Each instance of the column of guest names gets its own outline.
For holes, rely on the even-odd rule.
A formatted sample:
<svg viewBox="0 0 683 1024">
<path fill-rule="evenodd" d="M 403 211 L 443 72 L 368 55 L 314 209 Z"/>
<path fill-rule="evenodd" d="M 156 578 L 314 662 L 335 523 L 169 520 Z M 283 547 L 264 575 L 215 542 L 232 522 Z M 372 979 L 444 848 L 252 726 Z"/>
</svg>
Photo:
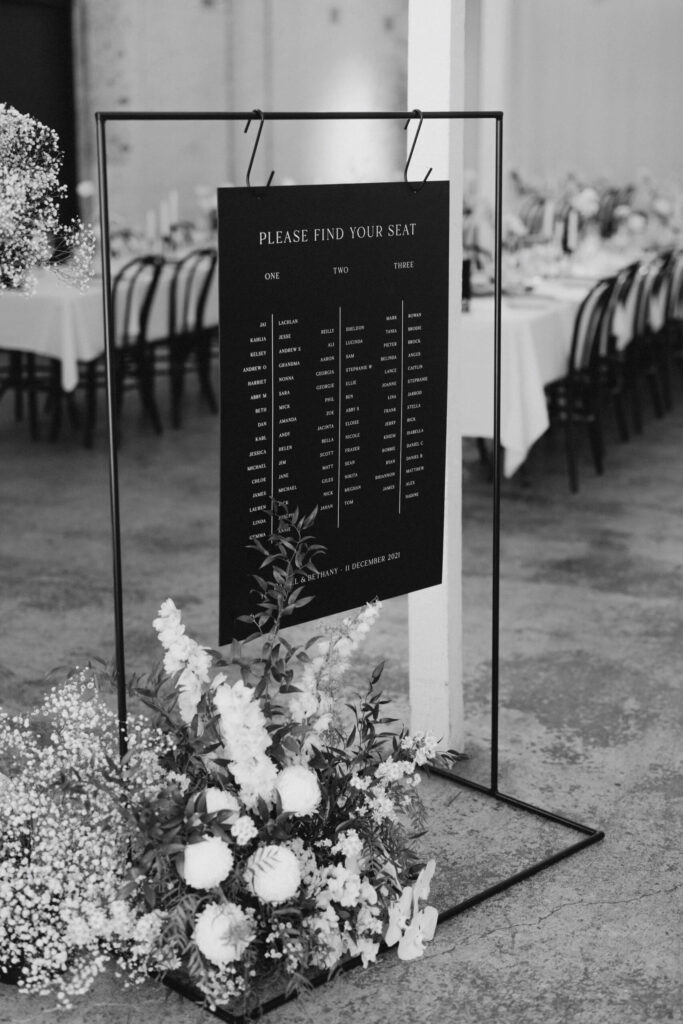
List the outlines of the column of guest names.
<svg viewBox="0 0 683 1024">
<path fill-rule="evenodd" d="M 248 500 L 252 533 L 261 537 L 266 533 L 268 524 L 266 513 L 270 485 L 271 416 L 270 329 L 269 321 L 260 321 L 257 331 L 249 337 L 248 360 L 241 370 L 245 376 L 248 399 L 252 420 L 251 426 L 252 436 L 246 468 L 249 490 Z"/>
<path fill-rule="evenodd" d="M 400 513 L 406 502 L 420 497 L 425 454 L 424 404 L 429 391 L 429 377 L 424 358 L 423 314 L 402 302 L 396 311 L 359 318 L 347 317 L 341 305 L 329 321 L 315 327 L 298 317 L 280 317 L 270 314 L 249 339 L 249 360 L 242 370 L 247 382 L 252 421 L 247 469 L 251 520 L 254 535 L 261 536 L 268 528 L 267 511 L 271 497 L 299 503 L 298 488 L 305 478 L 321 511 L 333 514 L 338 527 L 346 514 L 371 501 L 379 513 L 389 505 Z"/>
<path fill-rule="evenodd" d="M 272 374 L 273 382 L 272 405 L 272 447 L 271 451 L 272 481 L 272 495 L 279 500 L 287 501 L 297 491 L 297 456 L 295 435 L 301 409 L 297 390 L 302 362 L 302 342 L 299 317 L 277 319 L 272 317 Z"/>
<path fill-rule="evenodd" d="M 403 472 L 403 486 L 400 491 L 399 510 L 402 506 L 402 501 L 419 498 L 422 475 L 425 471 L 425 443 L 424 398 L 429 382 L 429 376 L 426 370 L 424 355 L 423 317 L 420 311 L 406 311 L 402 303 L 403 339 L 402 404 L 403 414 L 402 426 Z"/>
</svg>

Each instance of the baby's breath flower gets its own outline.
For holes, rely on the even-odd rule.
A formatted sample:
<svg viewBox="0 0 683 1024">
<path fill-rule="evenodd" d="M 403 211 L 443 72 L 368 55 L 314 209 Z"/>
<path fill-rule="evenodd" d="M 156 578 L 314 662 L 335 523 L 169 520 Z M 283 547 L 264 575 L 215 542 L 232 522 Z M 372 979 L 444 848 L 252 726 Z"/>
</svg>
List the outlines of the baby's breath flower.
<svg viewBox="0 0 683 1024">
<path fill-rule="evenodd" d="M 60 184 L 59 177 L 63 157 L 56 132 L 29 115 L 21 113 L 10 105 L 0 103 L 0 291 L 9 288 L 20 289 L 30 295 L 36 288 L 35 268 L 50 267 L 70 283 L 85 288 L 91 278 L 95 247 L 95 237 L 91 228 L 76 220 L 68 224 L 59 224 L 59 205 L 66 194 L 66 187 Z"/>
<path fill-rule="evenodd" d="M 85 993 L 105 966 L 109 956 L 124 951 L 129 961 L 145 962 L 151 954 L 150 944 L 134 937 L 137 914 L 119 895 L 127 874 L 128 831 L 121 805 L 120 783 L 106 777 L 118 758 L 117 718 L 98 695 L 93 671 L 82 668 L 50 691 L 33 717 L 11 719 L 0 713 L 0 747 L 8 773 L 0 797 L 0 969 L 20 964 L 19 988 L 34 993 L 56 992 L 59 1003 L 67 1007 L 74 996 Z M 163 782 L 158 733 L 131 716 L 131 754 L 121 781 L 126 777 L 136 795 L 150 788 L 158 792 Z M 51 724 L 47 747 L 35 725 L 46 718 Z"/>
</svg>

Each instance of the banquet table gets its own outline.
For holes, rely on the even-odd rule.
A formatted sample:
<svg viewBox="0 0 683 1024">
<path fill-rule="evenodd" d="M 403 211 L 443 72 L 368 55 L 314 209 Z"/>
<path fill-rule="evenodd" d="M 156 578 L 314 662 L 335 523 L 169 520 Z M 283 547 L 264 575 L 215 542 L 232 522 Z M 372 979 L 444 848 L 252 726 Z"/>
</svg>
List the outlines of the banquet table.
<svg viewBox="0 0 683 1024">
<path fill-rule="evenodd" d="M 565 286 L 555 283 L 543 293 L 502 298 L 502 399 L 501 442 L 505 449 L 504 471 L 509 477 L 520 467 L 533 443 L 545 432 L 549 424 L 543 388 L 546 383 L 565 373 L 575 312 L 588 286 L 581 282 Z M 39 274 L 36 292 L 28 297 L 20 293 L 5 292 L 0 298 L 0 348 L 30 352 L 60 361 L 61 385 L 65 393 L 75 390 L 79 379 L 79 362 L 90 362 L 104 352 L 102 280 L 97 277 L 85 292 L 69 285 L 47 270 Z M 468 382 L 460 397 L 461 432 L 463 436 L 493 437 L 493 298 L 475 298 L 462 320 L 460 356 L 462 377 Z M 151 340 L 168 335 L 169 288 L 172 275 L 170 266 L 163 271 L 150 316 L 148 336 Z M 214 282 L 207 306 L 207 323 L 218 322 L 217 288 Z"/>
<path fill-rule="evenodd" d="M 544 389 L 545 385 L 566 373 L 574 323 L 579 305 L 591 287 L 591 280 L 543 282 L 533 293 L 502 297 L 501 305 L 501 409 L 500 440 L 504 451 L 503 472 L 506 477 L 512 476 L 524 462 L 532 446 L 550 426 Z M 494 416 L 494 301 L 492 297 L 474 297 L 461 320 L 458 357 L 461 377 L 466 384 L 461 390 L 459 402 L 460 430 L 463 437 L 493 438 Z"/>
<path fill-rule="evenodd" d="M 633 262 L 633 254 L 603 253 L 590 262 L 574 262 L 567 276 L 536 278 L 532 291 L 516 295 L 503 295 L 501 306 L 501 411 L 500 440 L 504 450 L 503 473 L 509 478 L 522 466 L 535 442 L 543 435 L 550 425 L 544 386 L 566 374 L 575 318 L 582 300 L 601 277 L 614 275 Z M 471 300 L 470 310 L 462 315 L 459 357 L 460 372 L 466 384 L 460 395 L 460 432 L 463 437 L 493 438 L 494 302 L 492 297 L 476 297 Z M 615 310 L 611 326 L 617 350 L 624 349 L 633 338 L 637 289 L 633 288 Z M 665 292 L 650 295 L 647 313 L 650 328 L 655 333 L 662 329 L 666 318 Z M 640 260 L 641 274 L 656 274 L 656 260 Z"/>
<path fill-rule="evenodd" d="M 544 386 L 566 373 L 576 312 L 595 278 L 575 276 L 537 281 L 533 292 L 503 296 L 501 311 L 501 443 L 504 450 L 503 470 L 506 477 L 512 476 L 524 462 L 532 446 L 550 427 Z M 20 293 L 4 292 L 0 297 L 0 348 L 33 353 L 60 361 L 61 385 L 65 393 L 75 390 L 79 379 L 79 363 L 96 359 L 104 352 L 102 280 L 98 277 L 85 292 L 69 285 L 51 272 L 40 272 L 35 293 L 29 297 Z M 493 377 L 494 303 L 492 297 L 475 297 L 461 319 L 458 355 L 461 379 L 466 382 L 459 396 L 460 433 L 464 437 L 493 438 Z M 152 340 L 168 336 L 169 292 L 172 275 L 172 262 L 163 269 L 150 317 L 148 338 Z M 217 274 L 208 297 L 206 323 L 218 323 Z M 623 316 L 625 333 L 629 318 L 626 308 Z M 631 339 L 624 333 L 623 344 Z"/>
<path fill-rule="evenodd" d="M 35 292 L 28 296 L 19 292 L 5 291 L 0 297 L 0 349 L 25 352 L 58 360 L 61 365 L 61 387 L 66 392 L 71 392 L 77 387 L 79 379 L 79 362 L 90 362 L 103 354 L 104 348 L 102 278 L 97 276 L 85 291 L 67 283 L 51 271 L 43 270 L 38 273 Z M 151 340 L 167 337 L 169 332 L 169 296 L 174 264 L 170 260 L 163 268 L 151 311 L 147 337 Z M 207 300 L 206 324 L 218 323 L 217 289 L 215 279 Z M 112 263 L 112 273 L 118 268 Z"/>
<path fill-rule="evenodd" d="M 101 281 L 94 282 L 85 292 L 72 287 L 50 272 L 44 270 L 38 274 L 35 294 L 27 295 L 19 292 L 5 291 L 0 298 L 0 348 L 35 354 L 61 361 L 61 385 L 66 392 L 73 391 L 79 382 L 78 363 L 96 358 L 104 351 L 103 328 L 103 306 Z"/>
</svg>

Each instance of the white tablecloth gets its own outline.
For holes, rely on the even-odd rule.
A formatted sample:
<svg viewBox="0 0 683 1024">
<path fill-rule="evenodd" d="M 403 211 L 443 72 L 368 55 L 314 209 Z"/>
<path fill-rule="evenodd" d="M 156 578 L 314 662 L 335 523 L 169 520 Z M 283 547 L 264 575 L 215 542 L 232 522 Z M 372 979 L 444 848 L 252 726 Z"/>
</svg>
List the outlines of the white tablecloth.
<svg viewBox="0 0 683 1024">
<path fill-rule="evenodd" d="M 78 361 L 92 361 L 104 352 L 103 307 L 102 278 L 95 279 L 85 293 L 66 283 L 52 272 L 43 271 L 38 274 L 37 290 L 30 296 L 8 290 L 0 294 L 0 348 L 33 353 L 61 361 L 61 386 L 67 392 L 75 390 L 79 380 Z M 167 337 L 169 332 L 169 292 L 172 275 L 171 263 L 162 272 L 150 315 L 147 335 L 150 340 Z M 207 302 L 206 323 L 218 323 L 217 281 L 215 277 Z"/>
<path fill-rule="evenodd" d="M 509 477 L 521 466 L 532 446 L 550 426 L 544 390 L 545 385 L 566 373 L 576 310 L 591 285 L 579 282 L 575 285 L 547 284 L 541 294 L 503 298 L 501 313 L 501 443 L 504 448 L 504 474 Z M 493 434 L 494 302 L 492 298 L 473 298 L 469 311 L 462 315 L 459 354 L 459 365 L 464 385 L 460 391 L 460 424 L 462 436 L 491 438 Z"/>
<path fill-rule="evenodd" d="M 549 425 L 544 386 L 566 372 L 575 315 L 581 300 L 590 288 L 590 280 L 551 281 L 540 284 L 534 294 L 502 298 L 501 442 L 505 450 L 504 475 L 513 475 Z M 78 362 L 96 359 L 104 351 L 102 283 L 97 279 L 85 293 L 66 284 L 50 272 L 40 274 L 36 293 L 29 297 L 13 292 L 0 293 L 0 348 L 30 352 L 61 360 L 61 381 L 64 391 L 72 391 L 78 384 Z M 459 358 L 462 378 L 466 383 L 460 394 L 460 420 L 462 437 L 493 437 L 493 298 L 473 298 L 470 311 L 462 315 Z M 163 271 L 151 314 L 148 336 L 152 339 L 168 335 L 168 293 L 172 270 Z M 207 308 L 207 323 L 217 323 L 217 290 L 215 277 Z"/>
<path fill-rule="evenodd" d="M 39 273 L 36 293 L 31 295 L 8 291 L 0 294 L 0 348 L 29 352 L 61 361 L 61 379 L 64 390 L 72 391 L 78 383 L 78 360 L 89 361 L 101 354 L 104 348 L 103 333 L 103 306 L 101 282 L 94 284 L 84 293 L 68 285 L 50 272 Z"/>
</svg>

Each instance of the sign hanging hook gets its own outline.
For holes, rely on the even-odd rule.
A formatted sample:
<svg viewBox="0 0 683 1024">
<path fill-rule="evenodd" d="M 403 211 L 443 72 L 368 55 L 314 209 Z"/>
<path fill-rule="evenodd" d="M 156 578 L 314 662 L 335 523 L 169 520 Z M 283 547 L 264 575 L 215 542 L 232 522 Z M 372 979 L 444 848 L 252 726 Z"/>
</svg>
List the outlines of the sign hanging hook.
<svg viewBox="0 0 683 1024">
<path fill-rule="evenodd" d="M 421 183 L 418 185 L 412 184 L 408 179 L 408 171 L 416 144 L 421 130 L 423 119 L 422 111 L 418 109 L 414 109 L 410 118 L 409 117 L 404 126 L 404 130 L 407 130 L 409 124 L 412 116 L 420 116 L 419 124 L 412 143 L 404 170 L 404 181 L 414 193 L 419 192 L 426 182 L 432 172 L 432 168 L 430 167 Z"/>
<path fill-rule="evenodd" d="M 260 117 L 260 121 L 258 130 L 248 166 L 246 174 L 246 181 L 247 187 L 259 196 L 263 196 L 266 190 L 270 185 L 274 175 L 274 170 L 272 170 L 264 189 L 255 189 L 251 184 L 250 179 L 250 175 L 258 147 L 265 120 L 265 116 L 262 110 L 255 108 L 253 112 Z M 244 133 L 247 132 L 252 122 L 250 117 L 244 129 Z"/>
</svg>

